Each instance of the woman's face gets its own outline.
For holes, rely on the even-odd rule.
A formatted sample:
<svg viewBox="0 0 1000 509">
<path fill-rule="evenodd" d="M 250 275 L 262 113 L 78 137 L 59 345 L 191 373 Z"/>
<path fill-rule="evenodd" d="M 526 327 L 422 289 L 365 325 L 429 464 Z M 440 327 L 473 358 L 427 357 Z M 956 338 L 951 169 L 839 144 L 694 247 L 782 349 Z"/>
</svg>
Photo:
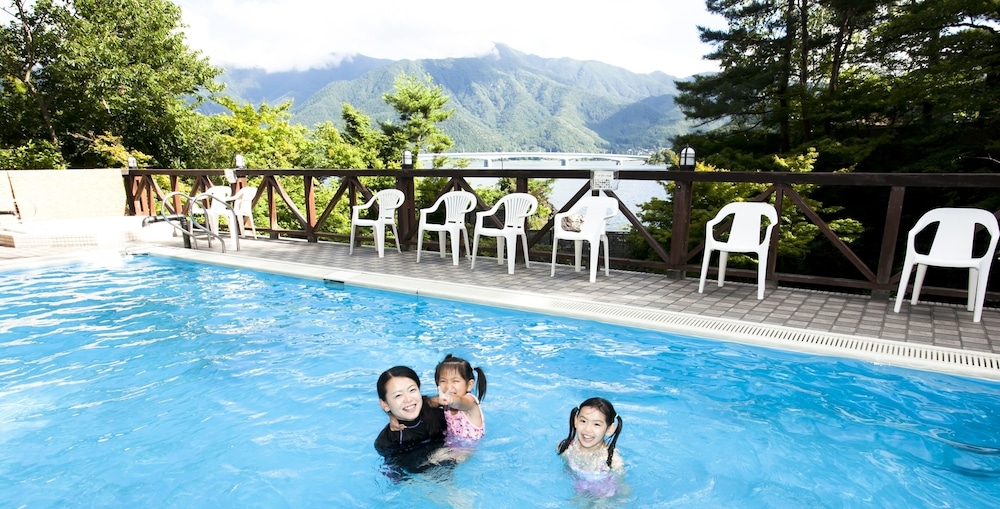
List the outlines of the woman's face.
<svg viewBox="0 0 1000 509">
<path fill-rule="evenodd" d="M 386 383 L 386 393 L 385 400 L 380 400 L 380 405 L 384 411 L 390 413 L 400 420 L 412 421 L 418 419 L 422 408 L 422 398 L 419 387 L 414 380 L 404 377 L 392 377 Z"/>
</svg>

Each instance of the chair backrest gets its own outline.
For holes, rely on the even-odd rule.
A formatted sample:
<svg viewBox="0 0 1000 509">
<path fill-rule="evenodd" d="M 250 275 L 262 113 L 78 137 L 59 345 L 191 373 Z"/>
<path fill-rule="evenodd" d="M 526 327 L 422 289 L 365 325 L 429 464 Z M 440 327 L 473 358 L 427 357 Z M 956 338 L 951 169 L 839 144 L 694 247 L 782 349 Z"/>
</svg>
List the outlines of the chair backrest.
<svg viewBox="0 0 1000 509">
<path fill-rule="evenodd" d="M 762 241 L 761 235 L 762 223 L 762 218 L 766 217 L 769 221 L 768 228 L 776 224 L 778 219 L 776 210 L 773 205 L 763 202 L 735 202 L 725 205 L 716 216 L 717 220 L 732 214 L 733 218 L 730 229 L 728 243 L 738 245 L 760 245 Z"/>
<path fill-rule="evenodd" d="M 257 193 L 257 187 L 244 187 L 237 192 L 233 197 L 233 209 L 236 214 L 242 216 L 248 216 L 252 215 L 253 206 L 252 202 Z"/>
<path fill-rule="evenodd" d="M 225 203 L 232 196 L 232 189 L 228 186 L 213 186 L 204 192 L 212 197 L 210 208 L 211 211 L 223 212 L 229 210 Z"/>
<path fill-rule="evenodd" d="M 617 214 L 619 209 L 619 203 L 617 199 L 607 196 L 583 196 L 574 207 L 574 209 L 581 209 L 586 208 L 582 225 L 581 226 L 581 232 L 590 232 L 599 231 L 603 234 L 606 230 L 606 224 L 607 220 Z"/>
<path fill-rule="evenodd" d="M 382 220 L 393 221 L 396 209 L 400 207 L 404 200 L 404 193 L 396 189 L 386 189 L 377 192 L 374 197 L 379 209 L 379 218 Z"/>
<path fill-rule="evenodd" d="M 537 200 L 533 195 L 526 193 L 512 193 L 504 196 L 497 202 L 497 206 L 502 205 L 504 212 L 504 228 L 524 228 L 525 219 L 536 211 L 538 205 Z"/>
<path fill-rule="evenodd" d="M 465 220 L 465 215 L 475 207 L 476 203 L 476 198 L 474 194 L 466 191 L 451 191 L 442 195 L 435 204 L 435 207 L 442 202 L 445 207 L 446 214 L 445 223 L 463 223 Z"/>
<path fill-rule="evenodd" d="M 928 255 L 932 258 L 950 260 L 967 260 L 980 259 L 993 256 L 1000 233 L 996 216 L 987 210 L 972 208 L 937 208 L 929 211 L 923 215 L 909 233 L 908 249 L 915 249 L 913 240 L 917 234 L 932 223 L 938 223 L 938 227 Z M 989 247 L 983 256 L 975 257 L 973 251 L 976 231 L 979 224 L 991 234 Z"/>
</svg>

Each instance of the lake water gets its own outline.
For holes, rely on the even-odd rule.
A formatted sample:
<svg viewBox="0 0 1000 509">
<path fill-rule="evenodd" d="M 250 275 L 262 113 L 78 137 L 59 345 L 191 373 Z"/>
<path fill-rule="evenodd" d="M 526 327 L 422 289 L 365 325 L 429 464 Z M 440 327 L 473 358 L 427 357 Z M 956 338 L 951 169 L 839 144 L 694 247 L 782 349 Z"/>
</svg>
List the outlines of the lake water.
<svg viewBox="0 0 1000 509">
<path fill-rule="evenodd" d="M 504 163 L 506 168 L 515 169 L 568 169 L 649 170 L 664 169 L 664 166 L 651 166 L 634 162 L 626 162 L 619 166 L 611 161 L 570 161 L 567 166 L 563 166 L 557 161 L 530 161 L 508 161 Z M 633 214 L 639 214 L 639 204 L 647 202 L 654 197 L 666 200 L 666 193 L 662 185 L 657 182 L 643 181 L 622 181 L 614 192 Z M 585 179 L 556 179 L 549 201 L 558 208 L 563 207 L 585 183 Z M 623 215 L 619 214 L 608 221 L 608 230 L 625 230 L 630 225 Z M 469 178 L 469 183 L 474 187 L 494 185 L 496 178 Z M 492 169 L 500 168 L 499 163 L 494 163 Z M 474 161 L 472 167 L 482 162 Z"/>
</svg>

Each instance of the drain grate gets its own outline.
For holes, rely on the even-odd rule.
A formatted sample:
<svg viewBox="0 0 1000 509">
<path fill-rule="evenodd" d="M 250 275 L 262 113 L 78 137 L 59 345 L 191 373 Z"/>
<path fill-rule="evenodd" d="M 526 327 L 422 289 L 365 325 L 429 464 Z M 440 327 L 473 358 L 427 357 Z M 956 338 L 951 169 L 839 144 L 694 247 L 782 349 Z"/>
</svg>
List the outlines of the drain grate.
<svg viewBox="0 0 1000 509">
<path fill-rule="evenodd" d="M 761 345 L 782 349 L 854 358 L 874 362 L 990 379 L 1000 380 L 1000 356 L 985 352 L 975 352 L 925 345 L 796 329 L 656 310 L 647 310 L 608 304 L 552 299 L 551 308 L 556 311 L 583 318 L 672 332 L 693 333 L 737 342 Z"/>
</svg>

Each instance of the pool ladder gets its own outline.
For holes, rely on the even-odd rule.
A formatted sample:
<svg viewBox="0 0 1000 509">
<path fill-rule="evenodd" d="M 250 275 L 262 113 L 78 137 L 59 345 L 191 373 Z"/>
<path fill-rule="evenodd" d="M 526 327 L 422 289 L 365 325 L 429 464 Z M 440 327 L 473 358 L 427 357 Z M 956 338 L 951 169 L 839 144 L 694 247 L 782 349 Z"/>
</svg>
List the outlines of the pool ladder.
<svg viewBox="0 0 1000 509">
<path fill-rule="evenodd" d="M 228 210 L 230 219 L 229 224 L 231 230 L 235 228 L 236 234 L 231 234 L 238 252 L 240 248 L 240 236 L 238 232 L 237 217 L 230 203 L 213 196 L 208 193 L 201 193 L 193 197 L 183 192 L 176 191 L 165 195 L 161 202 L 161 214 L 147 217 L 143 221 L 143 226 L 159 222 L 165 222 L 171 225 L 175 231 L 183 236 L 185 248 L 198 249 L 197 244 L 198 239 L 206 239 L 209 248 L 212 248 L 212 238 L 218 239 L 223 254 L 227 250 L 224 238 L 204 224 L 195 220 L 195 215 L 204 215 L 209 209 L 208 200 L 213 200 L 213 207 L 215 202 L 221 203 Z M 175 196 L 183 199 L 181 210 L 185 210 L 187 214 L 180 214 L 171 209 L 170 203 Z"/>
</svg>

